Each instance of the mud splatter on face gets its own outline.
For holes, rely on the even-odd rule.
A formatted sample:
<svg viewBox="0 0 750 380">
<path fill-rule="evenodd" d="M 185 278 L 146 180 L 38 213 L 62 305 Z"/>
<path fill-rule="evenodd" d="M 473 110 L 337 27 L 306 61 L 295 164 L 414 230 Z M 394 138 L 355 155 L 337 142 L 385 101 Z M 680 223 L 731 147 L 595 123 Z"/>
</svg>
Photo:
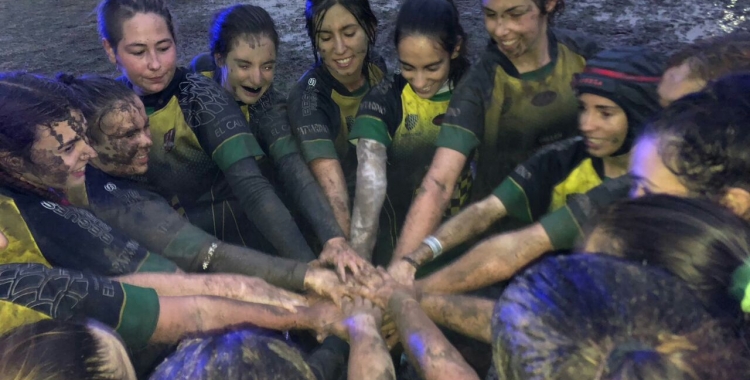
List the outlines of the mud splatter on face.
<svg viewBox="0 0 750 380">
<path fill-rule="evenodd" d="M 97 159 L 93 160 L 93 164 L 102 170 L 114 176 L 128 176 L 144 174 L 148 168 L 148 154 L 152 144 L 149 129 L 148 121 L 143 104 L 136 96 L 132 98 L 120 101 L 103 110 L 100 117 L 95 126 L 91 128 L 92 145 L 99 155 Z"/>
</svg>

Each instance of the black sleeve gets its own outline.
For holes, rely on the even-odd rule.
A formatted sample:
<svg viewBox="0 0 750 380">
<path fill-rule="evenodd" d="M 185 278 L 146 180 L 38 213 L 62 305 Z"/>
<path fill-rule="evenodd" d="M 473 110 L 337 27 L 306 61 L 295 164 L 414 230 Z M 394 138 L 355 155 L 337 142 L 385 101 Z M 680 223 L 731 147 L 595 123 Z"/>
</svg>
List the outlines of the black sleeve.
<svg viewBox="0 0 750 380">
<path fill-rule="evenodd" d="M 227 244 L 219 244 L 207 270 L 216 273 L 236 273 L 260 278 L 273 285 L 291 290 L 304 291 L 304 280 L 308 267 L 306 263 L 267 255 L 258 252 Z"/>
<path fill-rule="evenodd" d="M 293 201 L 313 227 L 318 238 L 322 244 L 333 238 L 345 236 L 335 218 L 333 210 L 323 192 L 299 153 L 292 153 L 275 162 L 286 188 L 291 196 Z"/>
<path fill-rule="evenodd" d="M 569 197 L 566 205 L 580 227 L 585 228 L 595 221 L 599 213 L 606 209 L 608 206 L 617 201 L 628 197 L 633 184 L 632 176 L 628 175 L 624 175 L 615 179 L 609 180 L 594 188 L 584 194 L 574 194 Z"/>
<path fill-rule="evenodd" d="M 255 159 L 248 157 L 236 162 L 224 171 L 227 181 L 238 198 L 246 214 L 250 219 L 263 234 L 266 239 L 276 248 L 281 256 L 303 262 L 309 262 L 316 258 L 307 244 L 289 212 L 274 191 L 267 179 L 263 177 Z"/>
<path fill-rule="evenodd" d="M 339 159 L 334 143 L 339 132 L 340 116 L 337 109 L 330 96 L 329 89 L 322 80 L 311 77 L 305 82 L 298 82 L 290 92 L 288 99 L 288 117 L 293 135 L 298 139 L 304 158 L 308 163 L 316 159 Z"/>
</svg>

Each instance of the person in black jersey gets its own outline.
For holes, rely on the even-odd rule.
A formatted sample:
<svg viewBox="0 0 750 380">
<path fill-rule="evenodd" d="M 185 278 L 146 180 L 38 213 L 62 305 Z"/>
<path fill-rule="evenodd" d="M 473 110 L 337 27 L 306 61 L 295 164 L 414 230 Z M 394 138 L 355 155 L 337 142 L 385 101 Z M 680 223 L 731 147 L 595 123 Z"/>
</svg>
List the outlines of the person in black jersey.
<svg viewBox="0 0 750 380">
<path fill-rule="evenodd" d="M 98 7 L 99 28 L 106 54 L 124 75 L 120 79 L 136 92 L 145 105 L 154 146 L 146 157 L 144 148 L 138 152 L 136 159 L 149 164 L 145 179 L 197 226 L 227 242 L 258 248 L 285 257 L 307 262 L 316 258 L 286 208 L 261 173 L 255 158 L 264 154 L 240 109 L 224 90 L 213 81 L 176 65 L 176 44 L 171 15 L 164 0 L 103 0 Z"/>
<path fill-rule="evenodd" d="M 350 234 L 350 196 L 354 187 L 356 171 L 356 157 L 348 140 L 348 136 L 361 101 L 369 89 L 381 81 L 386 71 L 383 61 L 373 50 L 376 36 L 377 20 L 367 0 L 307 0 L 305 15 L 307 32 L 312 44 L 315 63 L 299 80 L 290 92 L 288 99 L 289 109 L 289 120 L 293 133 L 300 142 L 303 155 L 332 206 L 338 222 L 344 233 Z"/>
<path fill-rule="evenodd" d="M 387 266 L 408 209 L 434 153 L 436 140 L 454 88 L 469 68 L 467 37 L 459 21 L 458 9 L 448 0 L 413 0 L 402 3 L 396 23 L 395 39 L 401 70 L 390 80 L 385 80 L 369 91 L 362 102 L 349 138 L 357 147 L 358 162 L 356 192 L 352 216 L 351 240 L 354 247 L 363 257 L 374 258 L 374 263 Z M 468 198 L 471 184 L 471 176 L 468 167 L 453 194 L 449 214 L 456 213 Z"/>
<path fill-rule="evenodd" d="M 233 95 L 267 157 L 260 160 L 259 165 L 264 174 L 278 190 L 285 195 L 293 215 L 300 214 L 307 220 L 296 219 L 304 233 L 311 229 L 320 244 L 313 242 L 312 247 L 322 246 L 320 260 L 324 262 L 337 261 L 348 263 L 358 273 L 358 266 L 363 265 L 346 241 L 344 233 L 336 221 L 333 211 L 302 157 L 291 133 L 286 110 L 286 99 L 274 89 L 273 83 L 279 39 L 273 20 L 263 8 L 252 5 L 242 4 L 223 9 L 216 14 L 210 28 L 209 43 L 211 52 L 198 55 L 191 63 L 191 70 L 213 79 Z"/>
</svg>

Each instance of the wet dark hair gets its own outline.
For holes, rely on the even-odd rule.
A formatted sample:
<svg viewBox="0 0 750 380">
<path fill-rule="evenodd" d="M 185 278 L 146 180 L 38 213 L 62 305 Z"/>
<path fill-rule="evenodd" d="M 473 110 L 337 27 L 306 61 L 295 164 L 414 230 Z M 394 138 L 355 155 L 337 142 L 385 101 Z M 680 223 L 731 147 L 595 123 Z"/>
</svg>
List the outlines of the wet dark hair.
<svg viewBox="0 0 750 380">
<path fill-rule="evenodd" d="M 598 235 L 598 251 L 666 269 L 684 281 L 707 308 L 719 316 L 740 316 L 740 302 L 732 298 L 728 290 L 732 282 L 732 274 L 750 255 L 750 226 L 726 208 L 707 200 L 660 195 L 650 195 L 616 203 L 599 216 L 592 232 Z"/>
<path fill-rule="evenodd" d="M 109 113 L 125 103 L 130 105 L 134 100 L 135 92 L 122 83 L 114 79 L 96 75 L 87 75 L 77 78 L 68 74 L 57 74 L 57 80 L 67 86 L 74 101 L 83 114 L 87 121 L 87 137 L 97 143 L 101 143 L 104 132 L 102 128 L 102 119 Z"/>
<path fill-rule="evenodd" d="M 547 12 L 546 8 L 546 4 L 552 0 L 533 0 L 536 6 L 540 9 L 540 13 L 543 15 L 547 15 L 549 24 L 552 24 L 556 15 L 562 13 L 565 7 L 565 0 L 558 0 L 555 6 L 551 12 Z"/>
<path fill-rule="evenodd" d="M 39 127 L 51 128 L 57 122 L 69 120 L 73 111 L 78 109 L 71 100 L 65 86 L 55 80 L 23 72 L 0 73 L 0 155 L 7 154 L 11 157 L 18 157 L 33 165 L 31 151 L 39 132 Z M 5 185 L 36 194 L 48 200 L 59 202 L 61 198 L 48 191 L 39 188 L 17 178 L 19 173 L 12 173 L 4 164 L 0 169 L 0 183 Z"/>
<path fill-rule="evenodd" d="M 173 40 L 176 41 L 176 37 L 174 25 L 171 13 L 165 0 L 102 0 L 97 8 L 99 33 L 101 37 L 107 40 L 115 52 L 117 51 L 117 46 L 123 37 L 123 23 L 139 13 L 153 13 L 162 17 L 166 23 Z"/>
<path fill-rule="evenodd" d="M 315 380 L 315 377 L 302 356 L 297 350 L 284 342 L 256 329 L 247 329 L 183 340 L 175 352 L 156 368 L 150 380 L 190 379 L 201 380 L 237 378 L 235 374 L 243 374 L 242 378 L 277 380 Z"/>
<path fill-rule="evenodd" d="M 737 72 L 750 71 L 750 33 L 740 31 L 736 31 L 729 34 L 703 39 L 686 46 L 675 53 L 668 59 L 668 67 L 675 67 L 687 63 L 690 69 L 692 78 L 708 81 L 716 79 L 722 76 Z"/>
<path fill-rule="evenodd" d="M 394 42 L 397 48 L 402 39 L 409 36 L 420 35 L 433 39 L 438 42 L 443 49 L 451 56 L 458 45 L 459 49 L 458 57 L 450 60 L 449 80 L 454 87 L 467 71 L 470 65 L 467 50 L 468 38 L 459 20 L 459 13 L 454 3 L 450 0 L 407 0 L 402 4 L 397 18 L 394 37 Z"/>
<path fill-rule="evenodd" d="M 95 380 L 118 379 L 117 375 L 108 369 L 106 349 L 85 324 L 72 323 L 53 319 L 49 319 L 18 327 L 0 338 L 0 371 L 4 378 L 23 380 L 51 379 L 60 380 Z"/>
<path fill-rule="evenodd" d="M 701 302 L 682 281 L 661 269 L 602 255 L 580 254 L 547 258 L 514 279 L 497 302 L 492 319 L 493 354 L 499 378 L 511 380 L 582 379 L 689 379 L 693 380 L 747 378 L 748 362 L 741 354 L 741 345 L 730 328 L 720 324 L 704 309 Z"/>
<path fill-rule="evenodd" d="M 214 17 L 209 32 L 209 43 L 212 56 L 218 55 L 225 58 L 240 38 L 249 38 L 253 36 L 264 36 L 269 38 L 274 44 L 276 52 L 278 51 L 279 43 L 279 37 L 273 20 L 266 10 L 258 6 L 243 4 L 238 4 L 220 11 Z"/>
<path fill-rule="evenodd" d="M 311 41 L 314 57 L 317 63 L 319 58 L 318 54 L 317 35 L 327 12 L 330 8 L 337 4 L 342 6 L 354 16 L 358 24 L 363 28 L 368 40 L 368 53 L 376 41 L 378 21 L 371 8 L 368 0 L 306 0 L 305 16 L 307 33 Z M 364 65 L 367 67 L 368 60 L 366 59 Z"/>
<path fill-rule="evenodd" d="M 710 84 L 700 92 L 690 94 L 672 103 L 659 114 L 654 121 L 646 126 L 642 139 L 654 138 L 658 139 L 658 151 L 664 164 L 693 195 L 705 196 L 713 200 L 721 200 L 729 188 L 736 187 L 750 191 L 750 130 L 747 126 L 750 121 L 750 73 L 742 73 L 724 77 Z"/>
</svg>

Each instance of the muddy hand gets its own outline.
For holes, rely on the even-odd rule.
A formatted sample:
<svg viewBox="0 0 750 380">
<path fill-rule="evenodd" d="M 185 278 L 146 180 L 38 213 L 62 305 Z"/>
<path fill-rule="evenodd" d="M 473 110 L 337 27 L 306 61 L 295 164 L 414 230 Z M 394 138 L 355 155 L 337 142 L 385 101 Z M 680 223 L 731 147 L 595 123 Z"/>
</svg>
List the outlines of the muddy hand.
<svg viewBox="0 0 750 380">
<path fill-rule="evenodd" d="M 388 269 L 388 273 L 392 276 L 394 280 L 402 284 L 410 287 L 414 285 L 414 279 L 416 271 L 417 270 L 412 264 L 405 260 L 401 259 L 390 265 Z"/>
<path fill-rule="evenodd" d="M 343 296 L 350 293 L 349 286 L 341 282 L 337 274 L 332 271 L 325 269 L 310 267 L 305 276 L 305 289 L 311 290 L 320 295 L 328 298 L 334 302 L 337 306 L 341 306 L 341 301 Z"/>
<path fill-rule="evenodd" d="M 357 279 L 361 286 L 354 287 L 352 290 L 356 293 L 364 297 L 369 299 L 384 310 L 388 309 L 387 304 L 395 290 L 400 290 L 410 294 L 414 294 L 413 287 L 403 285 L 394 280 L 383 267 L 378 267 L 376 271 L 367 276 L 358 276 Z"/>
<path fill-rule="evenodd" d="M 335 267 L 342 281 L 346 282 L 346 272 L 348 268 L 354 275 L 358 275 L 363 271 L 369 271 L 373 269 L 371 264 L 357 254 L 350 246 L 343 237 L 339 237 L 328 240 L 325 245 L 318 260 L 321 264 Z"/>
<path fill-rule="evenodd" d="M 342 309 L 343 313 L 346 317 L 345 324 L 348 325 L 355 322 L 360 316 L 368 316 L 372 318 L 376 326 L 380 326 L 382 322 L 383 316 L 382 310 L 367 299 L 360 296 L 354 296 L 353 299 L 346 297 L 342 303 Z"/>
<path fill-rule="evenodd" d="M 320 343 L 328 336 L 332 334 L 340 338 L 347 340 L 349 339 L 348 331 L 344 321 L 344 315 L 338 306 L 329 301 L 324 301 L 312 305 L 309 309 L 311 323 L 312 327 L 317 333 L 316 338 Z"/>
</svg>

